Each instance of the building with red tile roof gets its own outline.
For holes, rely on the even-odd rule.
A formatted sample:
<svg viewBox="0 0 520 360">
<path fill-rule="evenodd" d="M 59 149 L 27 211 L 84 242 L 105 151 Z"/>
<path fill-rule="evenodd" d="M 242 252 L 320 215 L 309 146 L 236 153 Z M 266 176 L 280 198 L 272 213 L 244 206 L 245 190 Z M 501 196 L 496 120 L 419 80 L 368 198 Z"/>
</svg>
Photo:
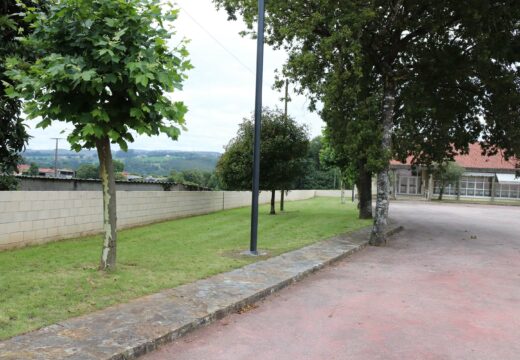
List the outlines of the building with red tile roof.
<svg viewBox="0 0 520 360">
<path fill-rule="evenodd" d="M 466 169 L 487 169 L 511 172 L 516 172 L 518 161 L 515 159 L 506 160 L 500 151 L 495 155 L 488 156 L 484 155 L 481 145 L 477 143 L 469 144 L 469 150 L 468 154 L 460 154 L 455 156 L 455 162 Z M 391 160 L 391 167 L 408 166 L 412 164 L 413 157 L 409 156 L 405 164 L 396 160 Z"/>
<path fill-rule="evenodd" d="M 20 175 L 21 175 L 29 171 L 30 167 L 30 165 L 28 164 L 20 164 L 18 165 L 17 166 L 17 174 Z"/>
<path fill-rule="evenodd" d="M 520 199 L 520 178 L 517 173 L 520 169 L 518 159 L 510 159 L 506 160 L 500 151 L 496 155 L 485 156 L 479 143 L 470 144 L 468 153 L 456 155 L 454 161 L 466 170 L 458 184 L 448 184 L 445 190 L 445 195 L 459 198 L 463 197 L 497 199 Z M 405 164 L 392 159 L 390 167 L 393 175 L 392 192 L 396 197 L 400 195 L 432 197 L 440 192 L 440 183 L 425 169 L 418 166 L 412 166 L 413 157 L 409 157 Z"/>
</svg>

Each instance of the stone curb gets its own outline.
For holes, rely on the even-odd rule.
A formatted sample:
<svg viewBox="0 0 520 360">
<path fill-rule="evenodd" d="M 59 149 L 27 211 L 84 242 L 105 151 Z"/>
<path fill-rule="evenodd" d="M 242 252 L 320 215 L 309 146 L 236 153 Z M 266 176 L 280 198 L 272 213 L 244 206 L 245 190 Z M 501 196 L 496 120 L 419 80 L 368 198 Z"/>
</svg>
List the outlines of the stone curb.
<svg viewBox="0 0 520 360">
<path fill-rule="evenodd" d="M 190 332 L 260 300 L 317 271 L 362 249 L 367 246 L 370 227 L 355 232 L 339 236 L 266 260 L 257 262 L 235 270 L 171 289 L 69 320 L 0 342 L 0 360 L 49 360 L 66 359 L 89 360 L 99 359 L 106 360 L 131 360 L 145 354 Z M 402 226 L 390 225 L 386 235 L 391 236 L 402 230 Z"/>
</svg>

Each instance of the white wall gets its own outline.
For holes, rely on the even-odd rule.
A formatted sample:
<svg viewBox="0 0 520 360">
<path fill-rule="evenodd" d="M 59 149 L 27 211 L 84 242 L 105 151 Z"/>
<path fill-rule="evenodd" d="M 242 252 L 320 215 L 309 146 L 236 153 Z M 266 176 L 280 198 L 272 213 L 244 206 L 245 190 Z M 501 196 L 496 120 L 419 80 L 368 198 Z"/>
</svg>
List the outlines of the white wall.
<svg viewBox="0 0 520 360">
<path fill-rule="evenodd" d="M 316 196 L 319 197 L 334 197 L 341 198 L 341 190 L 316 190 Z M 352 195 L 352 190 L 344 190 L 344 197 L 348 199 L 351 199 Z"/>
<path fill-rule="evenodd" d="M 76 237 L 102 232 L 102 199 L 101 192 L 87 191 L 8 191 L 0 193 L 0 250 Z M 182 217 L 208 213 L 221 210 L 247 206 L 251 204 L 251 192 L 233 192 L 135 191 L 121 191 L 117 193 L 118 227 L 125 228 Z M 315 196 L 315 190 L 299 190 L 288 192 L 287 201 L 309 199 Z M 270 199 L 270 192 L 260 192 L 260 203 L 268 203 Z M 277 201 L 281 193 L 277 192 Z"/>
</svg>

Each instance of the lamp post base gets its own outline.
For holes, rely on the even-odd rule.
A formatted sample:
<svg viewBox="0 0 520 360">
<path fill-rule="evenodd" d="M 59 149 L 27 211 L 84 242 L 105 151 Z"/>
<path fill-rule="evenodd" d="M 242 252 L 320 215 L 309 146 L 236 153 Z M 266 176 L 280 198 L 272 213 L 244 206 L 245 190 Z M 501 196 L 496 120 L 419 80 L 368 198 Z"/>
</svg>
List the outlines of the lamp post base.
<svg viewBox="0 0 520 360">
<path fill-rule="evenodd" d="M 263 250 L 259 250 L 255 251 L 246 250 L 241 252 L 240 255 L 245 256 L 259 257 L 268 255 L 268 252 Z"/>
</svg>

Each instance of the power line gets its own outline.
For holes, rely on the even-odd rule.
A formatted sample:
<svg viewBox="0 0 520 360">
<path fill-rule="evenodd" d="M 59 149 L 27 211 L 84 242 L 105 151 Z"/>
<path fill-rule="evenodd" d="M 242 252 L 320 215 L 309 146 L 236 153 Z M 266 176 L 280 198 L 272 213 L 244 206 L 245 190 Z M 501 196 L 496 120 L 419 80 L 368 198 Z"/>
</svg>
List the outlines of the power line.
<svg viewBox="0 0 520 360">
<path fill-rule="evenodd" d="M 181 6 L 179 6 L 182 11 L 198 26 L 213 40 L 225 51 L 232 57 L 243 67 L 249 72 L 252 74 L 256 74 L 253 71 L 232 52 L 215 37 L 201 24 L 187 11 Z"/>
</svg>

